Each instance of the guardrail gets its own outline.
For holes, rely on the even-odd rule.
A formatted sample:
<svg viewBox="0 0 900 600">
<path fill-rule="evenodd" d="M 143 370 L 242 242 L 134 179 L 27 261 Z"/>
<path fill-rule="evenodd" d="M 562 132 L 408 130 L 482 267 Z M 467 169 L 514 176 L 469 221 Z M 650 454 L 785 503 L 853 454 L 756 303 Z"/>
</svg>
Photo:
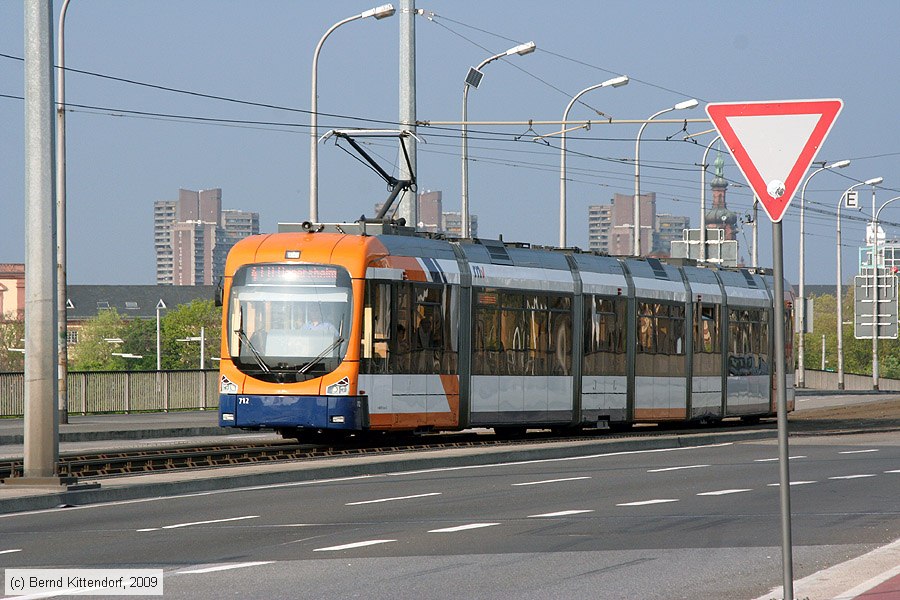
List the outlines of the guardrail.
<svg viewBox="0 0 900 600">
<path fill-rule="evenodd" d="M 187 370 L 183 371 L 68 372 L 68 414 L 124 413 L 146 411 L 155 411 L 213 409 L 218 409 L 218 370 Z M 24 415 L 24 373 L 0 373 L 0 417 Z"/>
</svg>

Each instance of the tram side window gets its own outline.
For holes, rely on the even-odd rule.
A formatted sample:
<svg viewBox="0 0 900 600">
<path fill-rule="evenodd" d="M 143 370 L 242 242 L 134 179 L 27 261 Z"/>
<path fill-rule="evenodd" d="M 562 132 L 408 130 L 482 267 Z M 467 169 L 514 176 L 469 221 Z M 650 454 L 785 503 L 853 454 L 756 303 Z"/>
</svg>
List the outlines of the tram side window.
<svg viewBox="0 0 900 600">
<path fill-rule="evenodd" d="M 361 340 L 361 372 L 369 374 L 380 374 L 389 373 L 389 356 L 391 324 L 391 283 L 369 282 L 366 289 L 363 317 L 363 332 Z"/>
<path fill-rule="evenodd" d="M 601 296 L 585 296 L 584 333 L 584 352 L 583 375 L 625 375 L 625 349 L 626 339 L 625 330 L 627 301 L 623 298 L 605 298 Z"/>
<path fill-rule="evenodd" d="M 720 354 L 720 338 L 719 329 L 721 306 L 715 305 L 698 303 L 694 312 L 694 352 L 697 354 L 705 353 Z"/>
<path fill-rule="evenodd" d="M 478 375 L 555 375 L 568 374 L 571 368 L 571 298 L 563 295 L 538 294 L 530 292 L 509 292 L 489 288 L 475 291 L 473 327 L 473 374 Z"/>
<path fill-rule="evenodd" d="M 647 354 L 680 355 L 684 354 L 685 311 L 683 305 L 658 302 L 639 302 L 637 316 L 637 352 Z"/>
<path fill-rule="evenodd" d="M 769 345 L 769 314 L 767 310 L 759 309 L 730 309 L 729 314 L 729 375 L 763 375 L 769 373 L 768 361 Z"/>
<path fill-rule="evenodd" d="M 448 286 L 403 282 L 394 284 L 396 297 L 395 330 L 391 352 L 391 372 L 398 373 L 433 374 L 453 374 L 457 372 L 457 360 L 455 330 L 452 326 L 451 295 L 452 289 Z"/>
</svg>

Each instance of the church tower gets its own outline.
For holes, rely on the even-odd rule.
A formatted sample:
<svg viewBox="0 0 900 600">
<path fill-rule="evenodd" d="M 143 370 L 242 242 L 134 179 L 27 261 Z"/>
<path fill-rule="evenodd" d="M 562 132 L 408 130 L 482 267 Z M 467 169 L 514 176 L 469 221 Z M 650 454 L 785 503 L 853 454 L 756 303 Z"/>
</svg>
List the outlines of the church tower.
<svg viewBox="0 0 900 600">
<path fill-rule="evenodd" d="M 719 152 L 714 162 L 715 176 L 710 185 L 712 192 L 712 208 L 706 212 L 706 229 L 724 229 L 724 240 L 735 240 L 737 232 L 736 227 L 738 215 L 727 208 L 726 203 L 726 194 L 728 183 L 724 176 L 724 160 Z"/>
</svg>

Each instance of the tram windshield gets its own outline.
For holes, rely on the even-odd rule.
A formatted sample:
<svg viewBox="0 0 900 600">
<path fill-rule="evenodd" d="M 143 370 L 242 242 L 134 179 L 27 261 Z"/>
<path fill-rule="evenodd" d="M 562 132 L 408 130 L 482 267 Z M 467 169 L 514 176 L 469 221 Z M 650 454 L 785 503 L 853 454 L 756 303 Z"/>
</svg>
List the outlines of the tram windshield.
<svg viewBox="0 0 900 600">
<path fill-rule="evenodd" d="M 229 353 L 236 366 L 243 372 L 272 381 L 302 381 L 334 371 L 346 353 L 350 331 L 352 302 L 351 281 L 347 270 L 331 265 L 291 264 L 258 264 L 242 266 L 234 275 L 229 300 Z"/>
</svg>

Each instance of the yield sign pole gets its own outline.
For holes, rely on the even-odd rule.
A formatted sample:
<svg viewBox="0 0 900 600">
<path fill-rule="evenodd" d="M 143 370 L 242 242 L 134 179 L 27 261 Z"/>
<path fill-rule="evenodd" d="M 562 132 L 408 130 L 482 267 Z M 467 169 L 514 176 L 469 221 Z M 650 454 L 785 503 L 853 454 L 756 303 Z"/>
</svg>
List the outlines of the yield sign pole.
<svg viewBox="0 0 900 600">
<path fill-rule="evenodd" d="M 785 331 L 782 218 L 803 178 L 844 104 L 838 99 L 763 102 L 715 103 L 707 105 L 707 113 L 773 224 L 774 325 L 776 397 L 777 404 L 783 575 L 784 600 L 793 600 L 793 582 L 786 388 Z"/>
</svg>

